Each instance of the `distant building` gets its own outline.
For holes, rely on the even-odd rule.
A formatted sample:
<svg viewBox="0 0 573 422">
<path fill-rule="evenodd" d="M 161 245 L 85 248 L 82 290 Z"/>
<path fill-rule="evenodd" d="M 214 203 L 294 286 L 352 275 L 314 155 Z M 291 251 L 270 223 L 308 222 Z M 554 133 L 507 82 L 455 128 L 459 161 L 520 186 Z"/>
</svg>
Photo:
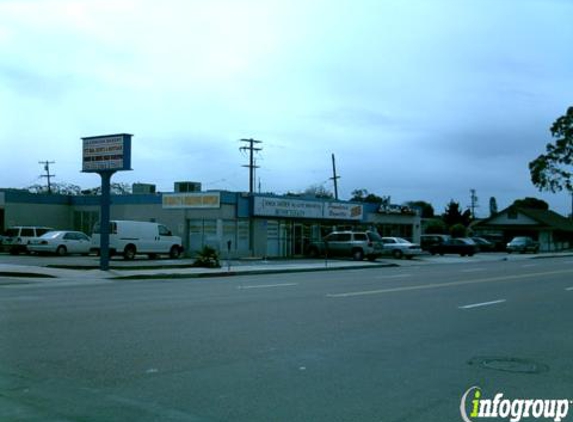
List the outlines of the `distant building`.
<svg viewBox="0 0 573 422">
<path fill-rule="evenodd" d="M 510 241 L 513 237 L 520 236 L 528 236 L 540 242 L 540 251 L 554 251 L 566 249 L 573 247 L 573 222 L 565 217 L 553 211 L 510 206 L 489 218 L 472 225 L 472 229 L 477 235 L 482 234 L 497 234 L 503 236 L 505 241 Z"/>
</svg>

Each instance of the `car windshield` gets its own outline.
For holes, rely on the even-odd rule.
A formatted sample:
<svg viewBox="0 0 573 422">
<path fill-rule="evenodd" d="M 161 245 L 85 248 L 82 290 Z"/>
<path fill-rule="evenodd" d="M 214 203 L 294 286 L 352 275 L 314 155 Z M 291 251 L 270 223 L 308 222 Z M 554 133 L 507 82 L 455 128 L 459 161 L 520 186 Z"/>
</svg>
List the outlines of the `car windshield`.
<svg viewBox="0 0 573 422">
<path fill-rule="evenodd" d="M 41 236 L 40 237 L 44 239 L 52 239 L 57 237 L 63 232 L 55 231 L 50 231 L 48 232 L 47 232 Z"/>
<path fill-rule="evenodd" d="M 371 241 L 375 241 L 379 242 L 383 240 L 382 239 L 380 235 L 378 233 L 374 232 L 367 232 L 368 236 Z"/>
</svg>

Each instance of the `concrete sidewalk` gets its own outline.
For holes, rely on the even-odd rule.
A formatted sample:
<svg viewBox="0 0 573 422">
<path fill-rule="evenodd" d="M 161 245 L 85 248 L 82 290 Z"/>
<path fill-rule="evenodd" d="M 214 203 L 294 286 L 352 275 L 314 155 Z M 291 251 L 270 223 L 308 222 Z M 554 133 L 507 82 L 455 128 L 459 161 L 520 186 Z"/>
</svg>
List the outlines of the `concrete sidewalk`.
<svg viewBox="0 0 573 422">
<path fill-rule="evenodd" d="M 361 262 L 351 261 L 326 261 L 320 260 L 310 261 L 306 260 L 297 262 L 289 261 L 281 262 L 260 260 L 262 261 L 239 262 L 233 261 L 229 267 L 224 261 L 221 268 L 203 268 L 177 265 L 171 266 L 165 265 L 161 266 L 151 265 L 146 269 L 143 265 L 133 269 L 127 266 L 113 268 L 108 271 L 88 268 L 84 269 L 43 267 L 26 265 L 20 265 L 0 264 L 0 277 L 21 278 L 27 278 L 31 279 L 38 278 L 46 279 L 53 278 L 87 280 L 107 279 L 111 280 L 179 278 L 191 278 L 214 277 L 240 275 L 270 274 L 297 272 L 327 271 L 399 266 L 395 263 L 385 261 L 371 262 L 365 261 Z"/>
<path fill-rule="evenodd" d="M 113 280 L 218 277 L 224 276 L 323 271 L 346 270 L 383 267 L 412 266 L 444 264 L 474 264 L 487 262 L 524 260 L 550 258 L 564 258 L 573 257 L 573 252 L 561 252 L 531 255 L 509 254 L 479 254 L 472 257 L 461 257 L 453 255 L 439 256 L 424 255 L 412 260 L 402 260 L 388 259 L 371 262 L 367 261 L 306 259 L 278 260 L 248 259 L 227 261 L 221 261 L 222 267 L 213 269 L 193 267 L 192 260 L 138 261 L 112 261 L 110 271 L 99 271 L 97 264 L 97 260 L 93 259 L 89 262 L 81 261 L 75 263 L 35 265 L 23 265 L 0 262 L 0 278 L 34 279 L 47 281 L 51 279 L 84 280 Z"/>
</svg>

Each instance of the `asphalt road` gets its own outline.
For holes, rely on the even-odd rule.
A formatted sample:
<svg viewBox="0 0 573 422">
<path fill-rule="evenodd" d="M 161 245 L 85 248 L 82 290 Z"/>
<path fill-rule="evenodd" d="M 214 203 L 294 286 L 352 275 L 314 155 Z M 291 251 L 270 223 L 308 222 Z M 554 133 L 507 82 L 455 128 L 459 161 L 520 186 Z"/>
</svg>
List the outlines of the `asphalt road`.
<svg viewBox="0 0 573 422">
<path fill-rule="evenodd" d="M 146 421 L 337 422 L 460 421 L 460 397 L 472 386 L 480 386 L 485 398 L 502 392 L 506 398 L 573 399 L 573 338 L 571 331 L 573 296 L 573 258 L 442 265 L 195 280 L 129 281 L 84 285 L 7 285 L 0 288 L 0 421 L 85 422 Z"/>
</svg>

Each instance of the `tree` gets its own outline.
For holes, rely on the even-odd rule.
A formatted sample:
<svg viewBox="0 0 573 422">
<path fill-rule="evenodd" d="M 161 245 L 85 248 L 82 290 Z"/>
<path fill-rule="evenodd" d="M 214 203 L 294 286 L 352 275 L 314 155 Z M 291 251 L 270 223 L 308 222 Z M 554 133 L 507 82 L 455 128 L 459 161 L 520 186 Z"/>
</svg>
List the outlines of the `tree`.
<svg viewBox="0 0 573 422">
<path fill-rule="evenodd" d="M 110 188 L 111 194 L 116 195 L 120 195 L 131 194 L 132 190 L 130 185 L 126 183 L 111 183 Z M 82 195 L 101 195 L 101 187 L 100 186 L 93 188 L 80 191 Z"/>
<path fill-rule="evenodd" d="M 381 197 L 377 195 L 370 193 L 365 189 L 355 189 L 352 193 L 352 198 L 349 200 L 356 202 L 371 203 L 378 204 L 382 204 L 386 202 L 390 203 L 390 197 Z"/>
<path fill-rule="evenodd" d="M 531 176 L 531 181 L 539 190 L 544 191 L 558 192 L 564 189 L 573 194 L 572 168 L 573 162 L 573 107 L 569 107 L 565 115 L 558 118 L 553 124 L 550 129 L 552 137 L 557 139 L 553 144 L 550 143 L 546 145 L 546 154 L 541 154 L 534 160 L 529 163 L 529 167 Z"/>
<path fill-rule="evenodd" d="M 460 223 L 458 223 L 450 227 L 450 235 L 455 238 L 466 237 L 467 235 L 467 227 Z"/>
<path fill-rule="evenodd" d="M 51 193 L 63 195 L 80 195 L 81 191 L 81 187 L 73 184 L 62 182 L 51 183 Z M 32 193 L 48 193 L 48 187 L 43 185 L 36 184 L 26 188 L 26 190 Z"/>
<path fill-rule="evenodd" d="M 420 216 L 423 218 L 433 218 L 435 212 L 433 206 L 429 203 L 425 201 L 421 200 L 417 200 L 419 201 L 409 201 L 405 203 L 406 206 L 413 209 L 416 209 L 420 210 Z"/>
<path fill-rule="evenodd" d="M 333 193 L 327 189 L 324 185 L 320 184 L 314 184 L 316 185 L 312 185 L 305 189 L 302 195 L 307 196 L 312 196 L 317 198 L 328 199 L 333 199 L 334 197 Z"/>
<path fill-rule="evenodd" d="M 424 231 L 424 234 L 446 234 L 447 232 L 447 228 L 444 222 L 440 219 L 432 219 L 427 225 Z"/>
<path fill-rule="evenodd" d="M 544 210 L 549 210 L 549 206 L 547 202 L 536 198 L 530 197 L 525 197 L 527 198 L 515 200 L 512 206 L 520 208 L 528 208 Z"/>
<path fill-rule="evenodd" d="M 471 211 L 469 210 L 461 211 L 459 203 L 452 200 L 447 204 L 445 211 L 443 215 L 443 219 L 446 225 L 450 228 L 457 224 L 461 224 L 465 227 L 467 227 L 471 221 Z"/>
</svg>

